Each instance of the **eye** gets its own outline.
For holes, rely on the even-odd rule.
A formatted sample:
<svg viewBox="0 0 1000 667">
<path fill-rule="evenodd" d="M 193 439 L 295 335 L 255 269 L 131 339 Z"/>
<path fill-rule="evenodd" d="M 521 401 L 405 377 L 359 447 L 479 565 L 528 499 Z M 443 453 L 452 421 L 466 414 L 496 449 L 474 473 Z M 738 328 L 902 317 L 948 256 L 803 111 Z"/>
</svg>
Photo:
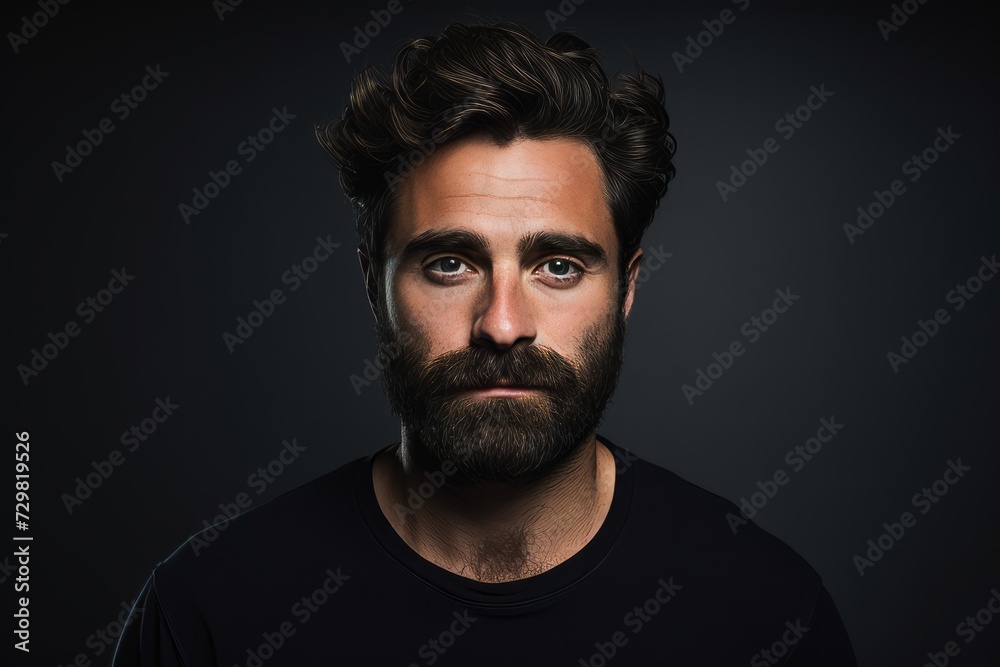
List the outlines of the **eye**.
<svg viewBox="0 0 1000 667">
<path fill-rule="evenodd" d="M 461 266 L 462 262 L 458 258 L 452 257 L 445 257 L 434 261 L 429 265 L 432 267 L 437 266 L 443 273 L 451 273 L 456 271 Z"/>
<path fill-rule="evenodd" d="M 574 284 L 580 280 L 584 274 L 582 267 L 576 263 L 565 258 L 552 258 L 541 265 L 541 267 L 548 267 L 550 271 L 542 273 L 551 282 L 560 286 Z"/>
<path fill-rule="evenodd" d="M 466 263 L 459 258 L 451 256 L 446 256 L 434 260 L 425 267 L 425 270 L 431 278 L 440 282 L 445 282 L 457 279 L 466 272 L 459 269 Z"/>
</svg>

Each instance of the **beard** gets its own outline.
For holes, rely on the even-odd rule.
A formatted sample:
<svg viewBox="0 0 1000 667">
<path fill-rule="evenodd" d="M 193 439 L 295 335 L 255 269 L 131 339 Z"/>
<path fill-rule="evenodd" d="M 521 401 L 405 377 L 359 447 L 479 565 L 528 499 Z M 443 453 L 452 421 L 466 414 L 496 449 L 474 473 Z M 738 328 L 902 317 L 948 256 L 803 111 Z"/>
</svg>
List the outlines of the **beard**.
<svg viewBox="0 0 1000 667">
<path fill-rule="evenodd" d="M 496 482 L 512 485 L 526 484 L 546 476 L 570 459 L 597 427 L 617 385 L 623 359 L 626 324 L 621 305 L 601 321 L 586 329 L 578 341 L 579 357 L 571 362 L 546 345 L 519 345 L 501 352 L 472 345 L 428 359 L 429 339 L 420 333 L 397 332 L 391 325 L 381 297 L 375 331 L 383 358 L 383 385 L 394 414 L 401 418 L 411 457 L 423 470 L 441 470 L 449 461 L 455 470 L 448 480 L 461 485 Z M 506 384 L 541 388 L 516 396 L 475 397 L 467 391 Z"/>
</svg>

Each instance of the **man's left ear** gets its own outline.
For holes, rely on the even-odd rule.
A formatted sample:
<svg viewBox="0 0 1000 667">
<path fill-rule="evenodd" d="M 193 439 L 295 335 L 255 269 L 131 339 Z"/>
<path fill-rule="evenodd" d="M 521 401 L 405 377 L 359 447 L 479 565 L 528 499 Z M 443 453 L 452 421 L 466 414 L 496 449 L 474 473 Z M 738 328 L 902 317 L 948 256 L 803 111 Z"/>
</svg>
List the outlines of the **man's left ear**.
<svg viewBox="0 0 1000 667">
<path fill-rule="evenodd" d="M 626 288 L 627 292 L 623 306 L 623 317 L 627 318 L 631 310 L 634 299 L 636 284 L 638 275 L 644 255 L 642 248 L 637 248 L 629 261 L 626 271 Z"/>
</svg>

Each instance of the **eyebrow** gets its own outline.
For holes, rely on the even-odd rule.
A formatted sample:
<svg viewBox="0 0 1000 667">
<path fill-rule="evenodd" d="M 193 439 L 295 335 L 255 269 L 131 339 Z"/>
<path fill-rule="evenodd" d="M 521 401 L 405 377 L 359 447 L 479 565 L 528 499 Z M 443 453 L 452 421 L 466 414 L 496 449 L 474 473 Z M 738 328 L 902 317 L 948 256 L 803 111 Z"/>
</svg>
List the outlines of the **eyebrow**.
<svg viewBox="0 0 1000 667">
<path fill-rule="evenodd" d="M 539 231 L 521 237 L 518 243 L 517 250 L 520 256 L 535 254 L 570 254 L 583 258 L 587 263 L 597 266 L 602 266 L 607 263 L 607 253 L 601 245 L 591 241 L 581 235 L 546 231 Z M 400 255 L 403 261 L 426 252 L 467 252 L 485 256 L 489 254 L 490 244 L 488 239 L 480 233 L 465 230 L 428 230 L 411 239 L 403 249 Z"/>
<path fill-rule="evenodd" d="M 470 252 L 487 255 L 490 245 L 488 239 L 478 233 L 465 230 L 436 230 L 432 229 L 419 234 L 408 242 L 399 255 L 404 261 L 424 252 L 448 251 L 455 251 Z"/>
<path fill-rule="evenodd" d="M 518 244 L 518 251 L 520 255 L 533 254 L 544 254 L 559 253 L 572 254 L 583 257 L 587 261 L 595 265 L 604 265 L 607 261 L 607 254 L 604 248 L 597 243 L 591 241 L 581 235 L 539 231 L 522 237 Z"/>
</svg>

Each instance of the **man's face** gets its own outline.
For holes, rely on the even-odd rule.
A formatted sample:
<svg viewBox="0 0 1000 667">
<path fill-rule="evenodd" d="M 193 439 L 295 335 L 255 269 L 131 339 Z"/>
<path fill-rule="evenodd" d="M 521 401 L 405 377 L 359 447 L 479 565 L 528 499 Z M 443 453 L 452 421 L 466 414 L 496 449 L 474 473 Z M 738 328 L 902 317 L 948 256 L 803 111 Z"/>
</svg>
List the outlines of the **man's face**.
<svg viewBox="0 0 1000 667">
<path fill-rule="evenodd" d="M 625 328 L 641 251 L 630 265 L 626 293 L 619 293 L 618 248 L 612 217 L 602 194 L 602 175 L 595 157 L 583 142 L 568 139 L 522 140 L 502 148 L 484 139 L 472 138 L 442 146 L 405 180 L 386 239 L 384 277 L 379 287 L 376 329 L 381 349 L 388 352 L 383 379 L 393 411 L 401 417 L 410 454 L 422 465 L 433 470 L 449 459 L 459 468 L 454 481 L 523 483 L 540 477 L 564 461 L 593 433 L 615 388 L 621 367 Z"/>
</svg>

